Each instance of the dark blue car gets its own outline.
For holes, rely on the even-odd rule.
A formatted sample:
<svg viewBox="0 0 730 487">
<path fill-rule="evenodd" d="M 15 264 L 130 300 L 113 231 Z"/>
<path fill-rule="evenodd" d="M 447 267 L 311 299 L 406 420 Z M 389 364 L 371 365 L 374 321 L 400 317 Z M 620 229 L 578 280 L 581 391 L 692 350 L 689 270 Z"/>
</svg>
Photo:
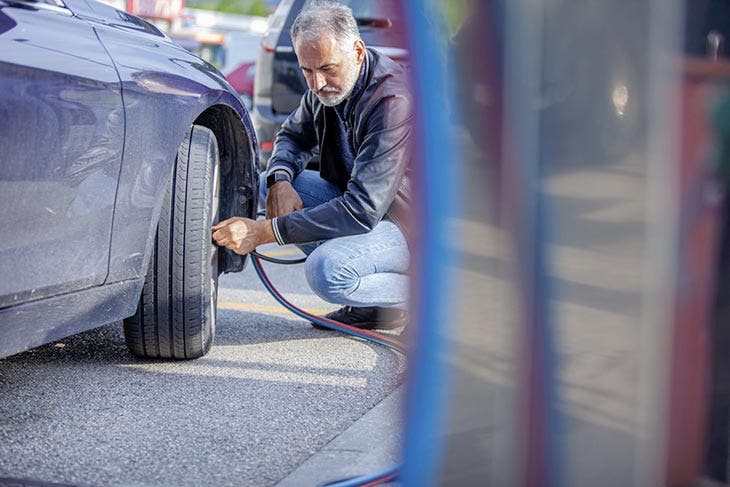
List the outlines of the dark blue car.
<svg viewBox="0 0 730 487">
<path fill-rule="evenodd" d="M 258 149 L 249 117 L 236 93 L 215 68 L 181 48 L 150 23 L 93 0 L 0 0 L 0 358 L 123 318 L 127 346 L 136 356 L 187 359 L 203 356 L 209 349 L 214 336 L 218 274 L 242 270 L 245 258 L 217 250 L 211 241 L 211 223 L 235 215 L 255 216 Z"/>
</svg>

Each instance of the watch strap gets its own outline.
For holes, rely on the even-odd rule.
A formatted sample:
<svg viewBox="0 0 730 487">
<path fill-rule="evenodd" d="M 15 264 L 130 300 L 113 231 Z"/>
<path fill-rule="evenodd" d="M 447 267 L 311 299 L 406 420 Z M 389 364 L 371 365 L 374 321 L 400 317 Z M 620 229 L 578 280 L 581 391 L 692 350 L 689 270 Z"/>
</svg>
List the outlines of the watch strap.
<svg viewBox="0 0 730 487">
<path fill-rule="evenodd" d="M 266 183 L 267 189 L 277 182 L 282 181 L 286 181 L 291 182 L 291 178 L 286 171 L 275 171 L 267 176 Z"/>
</svg>

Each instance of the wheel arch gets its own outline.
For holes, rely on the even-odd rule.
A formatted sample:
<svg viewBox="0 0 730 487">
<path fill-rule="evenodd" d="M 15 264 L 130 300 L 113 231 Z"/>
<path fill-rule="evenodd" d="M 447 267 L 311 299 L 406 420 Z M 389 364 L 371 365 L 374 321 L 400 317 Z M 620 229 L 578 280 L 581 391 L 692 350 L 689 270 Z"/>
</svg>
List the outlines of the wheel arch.
<svg viewBox="0 0 730 487">
<path fill-rule="evenodd" d="M 245 123 L 235 110 L 225 105 L 216 105 L 207 109 L 197 117 L 193 123 L 208 128 L 215 134 L 219 152 L 221 176 L 220 199 L 220 220 L 235 216 L 243 216 L 256 219 L 258 178 L 257 165 L 259 156 L 255 134 L 250 123 Z M 237 272 L 244 268 L 246 258 L 227 249 L 219 254 L 219 272 Z"/>
</svg>

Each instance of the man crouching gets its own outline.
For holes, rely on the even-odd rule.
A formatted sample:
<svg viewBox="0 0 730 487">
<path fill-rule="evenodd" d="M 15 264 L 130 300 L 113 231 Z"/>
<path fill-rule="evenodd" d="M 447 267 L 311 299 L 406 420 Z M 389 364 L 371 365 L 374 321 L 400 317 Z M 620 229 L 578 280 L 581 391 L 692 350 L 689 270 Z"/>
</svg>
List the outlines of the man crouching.
<svg viewBox="0 0 730 487">
<path fill-rule="evenodd" d="M 334 1 L 315 1 L 298 15 L 291 28 L 291 36 L 298 61 L 310 89 L 302 97 L 299 107 L 286 119 L 276 137 L 273 151 L 260 190 L 266 201 L 266 220 L 255 221 L 238 217 L 227 219 L 213 227 L 213 238 L 216 243 L 240 254 L 247 254 L 263 243 L 296 244 L 308 255 L 305 266 L 306 277 L 313 291 L 324 300 L 344 306 L 325 317 L 364 329 L 389 329 L 406 325 L 407 317 L 409 251 L 404 232 L 410 198 L 407 172 L 411 159 L 412 103 L 405 69 L 393 60 L 366 47 L 360 36 L 351 9 Z M 303 168 L 317 152 L 320 157 L 320 173 Z"/>
</svg>

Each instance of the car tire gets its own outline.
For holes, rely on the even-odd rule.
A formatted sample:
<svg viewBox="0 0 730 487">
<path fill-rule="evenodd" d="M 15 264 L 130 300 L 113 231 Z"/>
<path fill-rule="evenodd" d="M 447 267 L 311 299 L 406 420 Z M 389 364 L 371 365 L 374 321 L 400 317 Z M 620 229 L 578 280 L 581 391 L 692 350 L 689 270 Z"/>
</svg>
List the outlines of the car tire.
<svg viewBox="0 0 730 487">
<path fill-rule="evenodd" d="M 173 173 L 162 207 L 154 246 L 140 299 L 135 314 L 124 321 L 125 340 L 130 351 L 138 357 L 151 358 L 193 359 L 205 355 L 211 347 L 215 332 L 218 268 L 218 251 L 211 239 L 211 228 L 218 218 L 220 175 L 219 155 L 215 135 L 205 127 L 194 125 L 179 148 Z"/>
</svg>

